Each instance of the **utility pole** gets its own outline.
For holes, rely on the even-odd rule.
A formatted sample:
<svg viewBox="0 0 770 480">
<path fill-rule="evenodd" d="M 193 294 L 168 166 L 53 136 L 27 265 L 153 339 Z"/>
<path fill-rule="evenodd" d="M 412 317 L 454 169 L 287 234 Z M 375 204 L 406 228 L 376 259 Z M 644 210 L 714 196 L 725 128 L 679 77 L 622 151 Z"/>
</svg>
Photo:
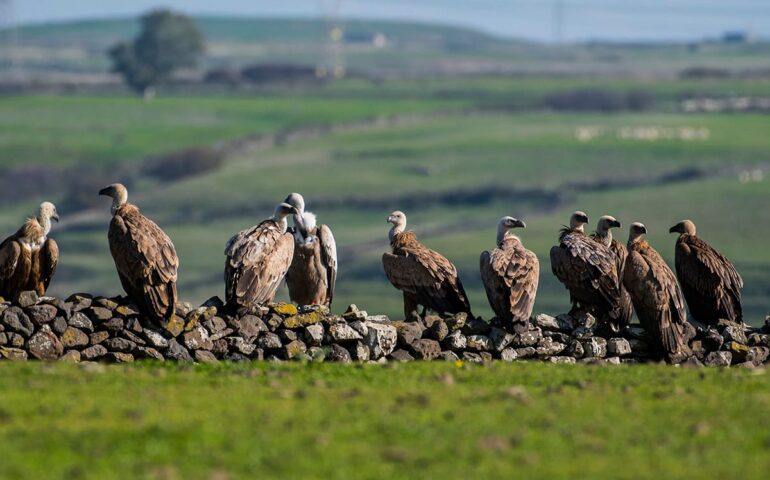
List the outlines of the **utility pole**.
<svg viewBox="0 0 770 480">
<path fill-rule="evenodd" d="M 325 37 L 323 58 L 316 68 L 316 75 L 320 78 L 343 78 L 346 73 L 346 68 L 344 52 L 344 30 L 341 12 L 342 4 L 342 0 L 319 0 L 321 14 L 324 20 L 325 31 L 324 32 Z"/>
</svg>

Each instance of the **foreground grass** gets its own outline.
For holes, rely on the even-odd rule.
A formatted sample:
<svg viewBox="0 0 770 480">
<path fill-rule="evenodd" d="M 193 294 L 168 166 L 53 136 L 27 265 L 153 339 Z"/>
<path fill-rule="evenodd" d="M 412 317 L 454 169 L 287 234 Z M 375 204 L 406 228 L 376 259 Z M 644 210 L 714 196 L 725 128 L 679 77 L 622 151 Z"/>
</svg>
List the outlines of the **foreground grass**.
<svg viewBox="0 0 770 480">
<path fill-rule="evenodd" d="M 0 368 L 0 478 L 254 478 L 261 476 L 284 478 L 490 478 L 693 478 L 763 478 L 770 464 L 770 416 L 770 378 L 765 370 L 690 370 L 659 366 L 628 366 L 613 368 L 532 364 L 455 365 L 449 363 L 347 366 L 343 365 L 233 364 L 213 366 L 168 366 L 153 364 L 118 366 L 3 363 Z"/>
</svg>

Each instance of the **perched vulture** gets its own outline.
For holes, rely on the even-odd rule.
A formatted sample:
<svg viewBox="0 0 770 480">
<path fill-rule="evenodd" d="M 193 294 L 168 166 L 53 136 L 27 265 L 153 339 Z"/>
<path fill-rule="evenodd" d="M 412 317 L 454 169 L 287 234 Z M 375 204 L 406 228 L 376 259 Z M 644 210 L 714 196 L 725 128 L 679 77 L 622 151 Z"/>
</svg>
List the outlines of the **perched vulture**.
<svg viewBox="0 0 770 480">
<path fill-rule="evenodd" d="M 139 208 L 128 202 L 128 194 L 124 185 L 115 183 L 101 190 L 99 194 L 113 198 L 111 210 L 112 216 L 108 234 L 110 250 L 122 285 L 129 298 L 136 303 L 141 313 L 152 320 L 159 321 L 170 318 L 174 315 L 177 296 L 176 282 L 179 263 L 173 243 L 158 225 L 140 213 Z"/>
<path fill-rule="evenodd" d="M 675 250 L 675 264 L 677 276 L 691 313 L 697 320 L 709 325 L 716 325 L 719 319 L 726 319 L 736 322 L 742 322 L 741 290 L 743 286 L 743 280 L 731 262 L 702 239 L 696 235 L 696 227 L 691 220 L 684 220 L 670 228 L 669 233 L 680 233 Z"/>
<path fill-rule="evenodd" d="M 623 328 L 629 324 L 633 313 L 633 305 L 630 297 L 622 282 L 623 276 L 623 271 L 628 252 L 626 246 L 622 243 L 614 239 L 611 230 L 613 228 L 621 228 L 621 223 L 612 216 L 607 215 L 600 217 L 595 233 L 590 236 L 595 240 L 609 248 L 615 257 L 620 289 L 620 313 L 615 321 L 609 324 L 613 332 L 618 332 Z"/>
<path fill-rule="evenodd" d="M 389 233 L 392 253 L 384 253 L 382 259 L 386 276 L 395 287 L 403 292 L 405 317 L 410 318 L 419 304 L 423 306 L 423 316 L 428 308 L 438 313 L 453 313 L 464 312 L 471 313 L 468 299 L 454 265 L 445 257 L 421 244 L 412 231 L 405 231 L 406 217 L 403 212 L 395 211 L 386 220 L 393 225 Z"/>
<path fill-rule="evenodd" d="M 10 300 L 23 291 L 34 290 L 37 294 L 42 296 L 47 289 L 57 266 L 59 254 L 57 244 L 54 240 L 47 237 L 51 229 L 51 220 L 59 221 L 59 217 L 55 206 L 49 202 L 45 202 L 40 205 L 38 216 L 28 218 L 22 227 L 13 235 L 5 239 L 0 246 L 0 296 Z"/>
<path fill-rule="evenodd" d="M 522 245 L 521 240 L 509 230 L 516 228 L 527 228 L 523 221 L 507 216 L 500 219 L 497 229 L 496 247 L 492 252 L 486 251 L 481 254 L 480 261 L 481 280 L 484 285 L 489 303 L 498 318 L 518 332 L 529 330 L 529 320 L 533 308 L 539 280 L 539 262 L 537 256 Z"/>
<path fill-rule="evenodd" d="M 552 272 L 569 291 L 572 305 L 572 313 L 582 309 L 595 315 L 601 324 L 615 325 L 620 312 L 620 281 L 616 264 L 615 256 L 609 248 L 595 241 L 584 233 L 584 226 L 589 220 L 585 213 L 578 211 L 573 213 L 570 219 L 570 226 L 562 229 L 559 238 L 559 244 L 551 248 L 550 255 Z"/>
<path fill-rule="evenodd" d="M 224 275 L 227 307 L 231 312 L 249 312 L 259 305 L 271 303 L 291 264 L 294 251 L 294 243 L 293 236 L 287 232 L 287 215 L 299 213 L 296 208 L 286 203 L 281 203 L 276 208 L 273 216 L 257 225 L 240 232 L 228 241 L 225 251 L 226 258 Z"/>
<path fill-rule="evenodd" d="M 315 214 L 305 211 L 304 198 L 298 193 L 291 193 L 284 202 L 297 209 L 298 213 L 293 215 L 294 223 L 294 251 L 292 261 L 286 276 L 290 299 L 300 305 L 309 305 L 314 304 L 331 306 L 333 298 L 337 273 L 337 256 L 335 240 L 330 228 L 326 225 L 317 225 Z"/>
<path fill-rule="evenodd" d="M 694 334 L 694 329 L 688 324 L 683 298 L 674 274 L 657 251 L 653 249 L 643 236 L 648 232 L 642 223 L 633 223 L 630 228 L 628 244 L 628 256 L 626 262 L 623 281 L 631 297 L 638 317 L 649 336 L 654 353 L 660 358 L 665 358 L 672 363 L 677 363 L 683 360 L 691 353 L 687 343 Z"/>
</svg>

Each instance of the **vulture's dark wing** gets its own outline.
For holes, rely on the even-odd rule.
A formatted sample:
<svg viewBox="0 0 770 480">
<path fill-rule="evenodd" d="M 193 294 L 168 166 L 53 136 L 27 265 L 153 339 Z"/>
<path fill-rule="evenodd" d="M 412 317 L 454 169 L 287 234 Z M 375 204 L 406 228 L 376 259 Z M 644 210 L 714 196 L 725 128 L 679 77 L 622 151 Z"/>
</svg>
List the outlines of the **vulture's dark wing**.
<svg viewBox="0 0 770 480">
<path fill-rule="evenodd" d="M 743 280 L 731 262 L 703 240 L 693 235 L 685 235 L 677 242 L 675 253 L 675 264 L 677 275 L 685 290 L 691 290 L 696 294 L 696 298 L 711 299 L 716 302 L 716 310 L 722 312 L 733 321 L 740 321 L 742 317 L 741 298 L 741 290 L 743 286 Z"/>
<path fill-rule="evenodd" d="M 559 245 L 552 247 L 550 254 L 552 272 L 569 290 L 572 296 L 580 302 L 600 307 L 611 313 L 618 311 L 620 294 L 618 274 L 615 257 L 608 248 L 584 235 L 568 234 L 563 236 Z"/>
<path fill-rule="evenodd" d="M 492 252 L 483 252 L 480 259 L 481 277 L 491 306 L 500 318 L 521 322 L 527 321 L 531 314 L 535 299 L 539 280 L 539 262 L 535 254 L 524 248 L 510 249 L 496 249 Z"/>
<path fill-rule="evenodd" d="M 176 285 L 179 262 L 174 246 L 169 237 L 152 221 L 143 215 L 132 205 L 120 209 L 111 222 L 108 235 L 111 252 L 127 293 L 149 314 L 158 319 L 168 317 L 173 314 L 176 301 Z"/>
<path fill-rule="evenodd" d="M 294 250 L 294 239 L 290 233 L 282 233 L 275 221 L 268 220 L 256 226 L 238 233 L 228 243 L 225 252 L 227 257 L 225 271 L 226 295 L 228 304 L 235 306 L 246 307 L 267 303 L 272 300 L 292 261 Z"/>
<path fill-rule="evenodd" d="M 398 255 L 387 253 L 383 254 L 383 264 L 385 272 L 388 278 L 395 287 L 414 296 L 418 303 L 440 313 L 449 312 L 453 313 L 462 312 L 470 312 L 470 306 L 465 292 L 456 270 L 449 260 L 437 253 L 415 242 L 404 255 Z"/>
<path fill-rule="evenodd" d="M 318 237 L 320 241 L 321 251 L 321 259 L 327 271 L 327 278 L 328 290 L 327 301 L 330 307 L 332 302 L 335 290 L 338 266 L 337 252 L 336 243 L 332 232 L 328 226 L 324 224 L 318 228 Z"/>
<path fill-rule="evenodd" d="M 676 353 L 686 349 L 686 314 L 681 293 L 674 275 L 657 252 L 649 246 L 640 252 L 633 250 L 629 252 L 624 270 L 624 282 L 634 300 L 634 305 L 644 327 L 659 342 L 666 353 Z"/>
</svg>

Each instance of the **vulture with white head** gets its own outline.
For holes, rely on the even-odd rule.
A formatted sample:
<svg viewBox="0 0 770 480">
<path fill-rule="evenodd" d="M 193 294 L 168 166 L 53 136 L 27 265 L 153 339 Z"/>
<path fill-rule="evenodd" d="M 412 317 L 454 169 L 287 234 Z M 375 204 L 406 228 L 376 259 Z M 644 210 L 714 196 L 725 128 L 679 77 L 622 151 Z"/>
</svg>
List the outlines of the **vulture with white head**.
<svg viewBox="0 0 770 480">
<path fill-rule="evenodd" d="M 507 326 L 512 327 L 514 331 L 521 332 L 529 329 L 529 320 L 534 305 L 539 279 L 539 261 L 534 253 L 524 247 L 521 241 L 511 230 L 515 228 L 526 228 L 526 223 L 511 216 L 501 217 L 497 227 L 496 249 L 482 253 L 480 259 L 480 268 L 481 276 L 489 303 L 498 318 Z"/>
<path fill-rule="evenodd" d="M 17 232 L 4 240 L 0 245 L 0 296 L 10 300 L 17 296 L 20 292 L 29 290 L 34 291 L 41 296 L 45 293 L 55 272 L 58 263 L 59 255 L 58 244 L 52 239 L 47 237 L 51 229 L 51 220 L 59 221 L 59 217 L 55 206 L 49 202 L 44 202 L 40 205 L 37 217 L 29 217 Z"/>
<path fill-rule="evenodd" d="M 675 266 L 678 279 L 691 313 L 695 319 L 706 324 L 715 326 L 719 319 L 727 319 L 736 322 L 742 322 L 741 290 L 743 286 L 743 280 L 731 262 L 696 234 L 696 225 L 690 220 L 684 220 L 670 228 L 669 233 L 679 233 L 675 249 Z"/>
<path fill-rule="evenodd" d="M 689 356 L 690 350 L 687 343 L 694 334 L 694 329 L 688 324 L 683 298 L 674 274 L 657 251 L 651 247 L 644 237 L 647 231 L 642 223 L 633 223 L 630 227 L 628 243 L 628 255 L 625 266 L 623 282 L 631 296 L 636 313 L 650 340 L 653 351 L 659 358 L 664 358 L 673 363 L 677 363 Z"/>
<path fill-rule="evenodd" d="M 384 253 L 382 259 L 386 276 L 395 287 L 403 292 L 405 317 L 409 318 L 419 305 L 423 305 L 423 315 L 428 308 L 438 313 L 451 313 L 466 312 L 470 315 L 470 305 L 455 266 L 445 257 L 421 244 L 412 231 L 405 231 L 406 217 L 403 212 L 395 211 L 386 220 L 394 226 L 390 229 L 389 236 L 392 253 Z"/>
<path fill-rule="evenodd" d="M 177 297 L 177 280 L 179 261 L 172 241 L 158 225 L 141 213 L 138 207 L 128 202 L 128 193 L 126 187 L 117 183 L 100 190 L 99 194 L 113 198 L 111 209 L 112 217 L 109 228 L 108 237 L 110 250 L 122 285 L 129 298 L 136 303 L 141 313 L 155 321 L 169 320 L 174 314 Z"/>
<path fill-rule="evenodd" d="M 572 312 L 582 309 L 595 315 L 602 324 L 614 324 L 620 312 L 620 283 L 615 256 L 609 248 L 597 242 L 585 234 L 584 226 L 589 220 L 588 216 L 579 210 L 571 215 L 570 226 L 561 230 L 558 245 L 551 248 L 550 255 L 552 272 L 569 291 L 572 305 Z"/>
<path fill-rule="evenodd" d="M 272 302 L 279 286 L 283 280 L 291 264 L 294 252 L 294 242 L 292 234 L 287 231 L 287 216 L 298 212 L 296 208 L 286 203 L 281 203 L 276 208 L 272 217 L 263 221 L 257 225 L 244 230 L 233 236 L 227 243 L 225 251 L 226 258 L 224 274 L 227 306 L 230 311 L 237 313 L 253 311 L 257 306 Z"/>
<path fill-rule="evenodd" d="M 614 332 L 618 332 L 623 328 L 629 324 L 633 313 L 633 305 L 630 297 L 622 282 L 623 276 L 623 270 L 628 253 L 626 245 L 614 239 L 612 233 L 612 228 L 621 228 L 621 223 L 613 217 L 609 215 L 605 215 L 599 218 L 596 230 L 591 236 L 592 238 L 610 249 L 615 256 L 620 289 L 620 312 L 615 321 L 610 322 L 610 326 Z"/>
<path fill-rule="evenodd" d="M 303 196 L 298 193 L 291 193 L 284 202 L 293 206 L 298 212 L 293 215 L 294 225 L 293 233 L 294 239 L 294 252 L 292 261 L 286 276 L 290 299 L 300 305 L 309 305 L 313 304 L 330 306 L 333 299 L 337 273 L 337 255 L 335 239 L 330 228 L 325 224 L 317 225 L 316 215 L 311 212 L 305 211 L 305 204 Z"/>
</svg>

